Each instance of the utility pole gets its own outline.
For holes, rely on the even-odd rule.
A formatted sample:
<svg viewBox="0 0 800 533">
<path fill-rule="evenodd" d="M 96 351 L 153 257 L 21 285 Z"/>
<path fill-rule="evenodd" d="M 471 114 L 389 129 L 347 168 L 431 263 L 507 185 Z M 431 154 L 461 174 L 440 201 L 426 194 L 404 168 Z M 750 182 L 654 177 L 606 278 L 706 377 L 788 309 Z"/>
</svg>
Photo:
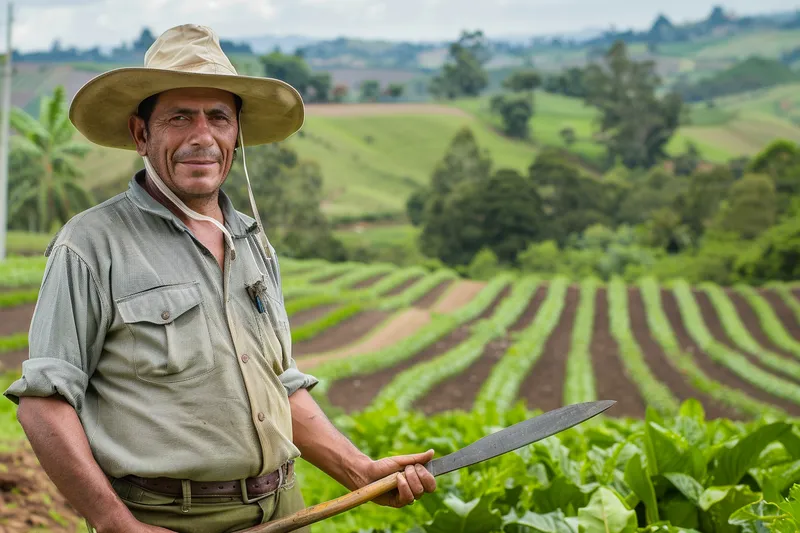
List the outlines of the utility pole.
<svg viewBox="0 0 800 533">
<path fill-rule="evenodd" d="M 7 49 L 3 80 L 2 121 L 0 125 L 0 253 L 0 261 L 4 260 L 6 256 L 8 216 L 8 176 L 10 141 L 9 137 L 11 83 L 12 73 L 12 40 L 13 6 L 9 0 L 7 16 Z"/>
<path fill-rule="evenodd" d="M 0 125 L 0 149 L 2 153 L 0 157 L 0 261 L 6 258 L 6 233 L 8 229 L 8 153 L 10 149 L 9 136 L 9 123 L 11 111 L 11 58 L 13 51 L 11 47 L 11 28 L 14 19 L 12 2 L 8 2 L 8 18 L 6 24 L 6 62 L 3 74 L 3 98 L 2 121 Z"/>
</svg>

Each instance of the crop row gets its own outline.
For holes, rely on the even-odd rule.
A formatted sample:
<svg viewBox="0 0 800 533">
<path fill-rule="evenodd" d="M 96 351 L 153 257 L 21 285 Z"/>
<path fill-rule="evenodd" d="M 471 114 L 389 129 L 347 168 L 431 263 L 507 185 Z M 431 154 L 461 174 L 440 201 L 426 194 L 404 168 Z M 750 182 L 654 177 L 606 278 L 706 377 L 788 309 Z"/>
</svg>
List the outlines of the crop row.
<svg viewBox="0 0 800 533">
<path fill-rule="evenodd" d="M 403 410 L 409 408 L 415 400 L 421 397 L 437 384 L 466 370 L 484 351 L 489 342 L 506 335 L 507 331 L 518 319 L 526 309 L 539 282 L 532 278 L 525 278 L 516 282 L 510 294 L 498 307 L 490 318 L 479 321 L 471 326 L 471 336 L 449 351 L 424 363 L 418 364 L 399 374 L 381 391 L 372 404 L 372 408 L 380 408 L 387 403 L 393 403 Z"/>
<path fill-rule="evenodd" d="M 570 352 L 567 356 L 563 403 L 566 405 L 597 400 L 593 368 L 591 359 L 590 348 L 592 340 L 595 309 L 595 298 L 597 287 L 597 281 L 593 278 L 588 278 L 580 284 L 580 298 L 572 333 Z"/>
<path fill-rule="evenodd" d="M 475 408 L 479 410 L 494 410 L 501 411 L 510 407 L 516 398 L 521 384 L 541 355 L 548 338 L 558 323 L 563 309 L 568 283 L 566 277 L 558 277 L 550 282 L 547 296 L 530 325 L 519 333 L 515 341 L 508 349 L 492 370 L 489 376 L 479 391 L 475 403 Z"/>
</svg>

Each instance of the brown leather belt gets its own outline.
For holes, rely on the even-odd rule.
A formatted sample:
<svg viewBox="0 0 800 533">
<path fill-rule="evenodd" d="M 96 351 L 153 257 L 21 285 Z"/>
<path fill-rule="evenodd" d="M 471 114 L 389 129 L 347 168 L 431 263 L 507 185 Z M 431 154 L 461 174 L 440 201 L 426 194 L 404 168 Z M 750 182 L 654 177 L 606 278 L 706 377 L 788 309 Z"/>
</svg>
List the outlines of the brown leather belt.
<svg viewBox="0 0 800 533">
<path fill-rule="evenodd" d="M 286 480 L 290 479 L 294 471 L 293 465 L 295 461 L 290 461 L 278 469 L 266 475 L 247 479 L 245 481 L 246 492 L 243 491 L 239 480 L 231 481 L 208 482 L 190 481 L 191 497 L 240 496 L 248 503 L 255 501 L 252 497 L 257 497 L 271 494 L 279 488 Z M 145 478 L 133 475 L 128 475 L 119 479 L 121 479 L 143 489 L 161 494 L 178 497 L 183 497 L 182 481 L 179 479 L 162 477 L 154 478 Z"/>
</svg>

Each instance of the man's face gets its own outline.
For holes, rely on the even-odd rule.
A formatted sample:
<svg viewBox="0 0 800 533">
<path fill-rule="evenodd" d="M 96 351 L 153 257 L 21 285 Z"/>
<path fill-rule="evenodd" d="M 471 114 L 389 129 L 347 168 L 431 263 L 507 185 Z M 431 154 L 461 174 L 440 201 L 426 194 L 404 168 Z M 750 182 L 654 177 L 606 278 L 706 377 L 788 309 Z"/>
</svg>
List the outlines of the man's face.
<svg viewBox="0 0 800 533">
<path fill-rule="evenodd" d="M 213 196 L 224 182 L 232 163 L 238 132 L 235 100 L 232 94 L 223 90 L 200 88 L 188 88 L 167 91 L 160 94 L 146 128 L 143 120 L 138 117 L 131 117 L 130 127 L 137 144 L 137 152 L 148 157 L 154 168 L 167 186 L 179 197 L 185 200 L 208 198 Z"/>
</svg>

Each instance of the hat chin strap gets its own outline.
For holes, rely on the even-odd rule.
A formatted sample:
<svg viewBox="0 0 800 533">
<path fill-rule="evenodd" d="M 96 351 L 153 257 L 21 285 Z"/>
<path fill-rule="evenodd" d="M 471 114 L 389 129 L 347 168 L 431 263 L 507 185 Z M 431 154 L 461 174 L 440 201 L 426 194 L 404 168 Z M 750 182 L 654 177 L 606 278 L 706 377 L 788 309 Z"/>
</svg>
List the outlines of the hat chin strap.
<svg viewBox="0 0 800 533">
<path fill-rule="evenodd" d="M 231 234 L 224 225 L 214 218 L 200 214 L 191 209 L 166 186 L 154 168 L 146 155 L 142 156 L 146 171 L 150 176 L 158 189 L 184 213 L 185 215 L 194 220 L 209 222 L 218 227 L 223 233 L 231 251 L 233 259 L 235 257 L 236 251 Z M 266 236 L 256 205 L 247 170 L 244 146 L 243 135 L 240 126 L 239 131 L 239 143 L 242 150 L 243 166 L 246 179 L 251 209 L 256 220 L 260 239 L 260 243 L 267 258 L 274 260 L 274 255 L 270 244 Z"/>
</svg>

